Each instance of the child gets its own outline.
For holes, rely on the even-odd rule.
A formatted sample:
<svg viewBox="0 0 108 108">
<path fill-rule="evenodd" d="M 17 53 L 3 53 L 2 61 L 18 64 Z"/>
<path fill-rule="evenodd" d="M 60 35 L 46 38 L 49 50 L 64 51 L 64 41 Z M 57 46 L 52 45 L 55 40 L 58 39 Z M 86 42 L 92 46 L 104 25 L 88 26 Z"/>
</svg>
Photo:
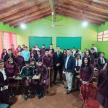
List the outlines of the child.
<svg viewBox="0 0 108 108">
<path fill-rule="evenodd" d="M 67 54 L 67 50 L 65 48 L 63 51 L 64 56 L 64 60 L 66 58 Z"/>
<path fill-rule="evenodd" d="M 37 51 L 36 62 L 37 64 L 39 60 L 42 60 L 42 55 L 41 57 L 40 51 Z"/>
<path fill-rule="evenodd" d="M 32 52 L 30 57 L 29 58 L 30 63 L 32 60 L 36 61 L 36 58 L 33 52 Z"/>
<path fill-rule="evenodd" d="M 3 51 L 1 55 L 1 59 L 4 60 L 5 56 L 9 55 L 8 54 L 6 49 L 3 49 Z"/>
<path fill-rule="evenodd" d="M 53 55 L 54 53 L 54 51 L 53 44 L 50 44 L 50 46 L 49 50 L 52 50 Z"/>
<path fill-rule="evenodd" d="M 18 53 L 20 51 L 21 53 L 22 49 L 20 45 L 19 44 L 17 48 L 16 49 Z"/>
<path fill-rule="evenodd" d="M 41 50 L 37 47 L 39 46 L 37 44 L 35 50 L 37 51 Z"/>
<path fill-rule="evenodd" d="M 35 46 L 33 46 L 31 51 L 30 52 L 31 55 L 33 53 L 35 57 L 37 55 L 37 51 L 35 50 Z"/>
<path fill-rule="evenodd" d="M 27 100 L 28 98 L 28 91 L 31 85 L 31 80 L 33 76 L 33 70 L 31 66 L 30 68 L 30 63 L 31 62 L 27 61 L 26 60 L 25 65 L 22 69 L 20 73 L 20 74 L 24 81 L 25 92 L 25 96 L 24 99 Z"/>
<path fill-rule="evenodd" d="M 8 61 L 4 63 L 6 64 L 4 66 L 7 77 L 9 80 L 9 90 L 10 96 L 15 97 L 15 91 L 14 80 L 17 75 L 18 69 L 18 65 L 14 62 L 12 57 L 8 57 Z"/>
<path fill-rule="evenodd" d="M 26 45 L 24 50 L 23 50 L 21 55 L 24 57 L 24 61 L 28 61 L 28 60 L 30 56 L 30 52 L 28 51 L 28 47 Z"/>
<path fill-rule="evenodd" d="M 12 49 L 11 47 L 12 52 L 15 57 L 17 56 L 17 52 L 15 48 L 14 49 L 14 44 L 11 45 Z"/>
<path fill-rule="evenodd" d="M 21 56 L 21 51 L 19 51 L 17 55 L 19 56 L 15 57 L 15 61 L 18 65 L 19 70 L 21 70 L 24 65 L 25 65 L 24 58 L 25 57 Z"/>
<path fill-rule="evenodd" d="M 73 47 L 72 51 L 73 53 L 73 57 L 75 55 L 76 51 L 75 47 Z"/>
<path fill-rule="evenodd" d="M 36 74 L 34 75 L 37 76 L 40 74 L 41 74 L 41 76 L 40 80 L 33 80 L 33 84 L 36 92 L 36 94 L 39 98 L 39 99 L 43 97 L 44 97 L 47 86 L 48 88 L 49 82 L 48 77 L 48 73 L 47 69 L 45 65 L 43 65 L 41 60 L 39 60 Z"/>
<path fill-rule="evenodd" d="M 49 50 L 49 54 L 52 58 L 53 56 L 52 49 Z"/>
<path fill-rule="evenodd" d="M 86 56 L 85 56 L 82 61 L 82 63 L 80 71 L 80 81 L 83 83 L 87 82 L 91 82 L 93 78 L 94 72 L 94 67 L 95 66 L 91 65 L 90 60 L 90 58 Z"/>
<path fill-rule="evenodd" d="M 36 62 L 37 61 L 33 60 L 31 61 L 30 62 L 30 67 L 32 67 L 33 71 L 33 76 L 36 72 Z"/>
<path fill-rule="evenodd" d="M 45 54 L 45 45 L 43 43 L 42 48 L 40 51 L 40 52 L 42 56 L 42 58 Z"/>
</svg>

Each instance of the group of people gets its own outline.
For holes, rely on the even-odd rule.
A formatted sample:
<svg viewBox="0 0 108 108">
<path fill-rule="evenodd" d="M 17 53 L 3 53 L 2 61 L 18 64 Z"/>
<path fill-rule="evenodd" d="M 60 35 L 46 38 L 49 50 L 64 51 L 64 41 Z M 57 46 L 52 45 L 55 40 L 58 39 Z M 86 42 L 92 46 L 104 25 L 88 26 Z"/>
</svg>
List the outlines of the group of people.
<svg viewBox="0 0 108 108">
<path fill-rule="evenodd" d="M 64 49 L 61 53 L 60 50 L 61 50 L 59 46 L 56 48 L 56 52 L 55 52 L 52 44 L 50 44 L 50 48 L 46 49 L 44 44 L 43 44 L 41 49 L 38 48 L 38 45 L 34 46 L 33 46 L 31 50 L 28 50 L 28 46 L 22 45 L 22 49 L 20 45 L 19 44 L 16 50 L 12 44 L 12 48 L 8 49 L 8 53 L 6 49 L 3 49 L 3 53 L 1 54 L 0 67 L 0 101 L 3 103 L 8 103 L 9 101 L 8 92 L 10 96 L 15 97 L 15 89 L 14 80 L 19 72 L 23 80 L 25 92 L 25 96 L 24 99 L 27 100 L 28 98 L 28 90 L 32 87 L 34 94 L 40 98 L 44 97 L 45 93 L 46 90 L 49 84 L 49 77 L 48 70 L 54 69 L 54 76 L 53 83 L 56 84 L 57 71 L 58 72 L 59 70 L 60 82 L 62 84 L 64 84 L 62 75 L 65 74 L 66 78 L 67 86 L 65 86 L 65 89 L 67 89 L 67 94 L 70 94 L 72 91 L 72 85 L 75 85 L 76 81 L 75 78 L 78 74 L 80 77 L 80 84 L 84 84 L 84 83 L 88 82 L 92 83 L 93 78 L 95 69 L 99 70 L 99 82 L 98 80 L 99 88 L 98 97 L 100 97 L 101 101 L 98 99 L 97 101 L 101 104 L 100 108 L 105 108 L 103 107 L 101 106 L 107 105 L 106 102 L 104 102 L 107 96 L 106 89 L 108 88 L 105 85 L 108 80 L 108 68 L 106 59 L 103 52 L 99 53 L 98 52 L 96 47 L 92 43 L 92 47 L 89 51 L 86 47 L 84 52 L 81 52 L 80 49 L 75 50 L 75 46 L 72 50 L 70 49 Z M 40 75 L 40 79 L 36 79 L 36 77 Z M 101 88 L 104 86 L 104 89 Z"/>
</svg>

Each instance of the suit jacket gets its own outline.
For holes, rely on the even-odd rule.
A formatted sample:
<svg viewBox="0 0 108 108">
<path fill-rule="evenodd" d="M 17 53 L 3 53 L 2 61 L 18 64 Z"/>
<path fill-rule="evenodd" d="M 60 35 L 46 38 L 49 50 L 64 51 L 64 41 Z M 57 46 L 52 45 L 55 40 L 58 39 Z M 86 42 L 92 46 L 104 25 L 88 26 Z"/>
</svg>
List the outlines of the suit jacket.
<svg viewBox="0 0 108 108">
<path fill-rule="evenodd" d="M 68 59 L 66 72 L 69 72 L 74 73 L 75 67 L 76 62 L 74 57 L 71 55 L 70 55 L 69 59 Z M 65 70 L 65 66 L 67 58 L 66 56 L 64 64 L 64 68 Z"/>
<path fill-rule="evenodd" d="M 57 65 L 55 64 L 60 63 L 60 66 L 58 67 L 63 67 L 64 57 L 63 53 L 61 52 L 60 51 L 59 56 L 58 58 L 57 53 L 56 51 L 53 55 L 53 64 L 55 68 L 56 66 Z"/>
</svg>

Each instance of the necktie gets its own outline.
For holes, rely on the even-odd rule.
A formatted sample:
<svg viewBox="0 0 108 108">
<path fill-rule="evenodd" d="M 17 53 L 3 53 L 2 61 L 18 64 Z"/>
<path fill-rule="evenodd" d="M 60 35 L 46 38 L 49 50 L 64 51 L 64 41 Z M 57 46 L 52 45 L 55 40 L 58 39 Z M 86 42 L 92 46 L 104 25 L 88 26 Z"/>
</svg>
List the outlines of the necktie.
<svg viewBox="0 0 108 108">
<path fill-rule="evenodd" d="M 77 66 L 79 66 L 79 61 L 77 59 Z"/>
<path fill-rule="evenodd" d="M 103 63 L 103 57 L 102 59 L 102 65 Z"/>
<path fill-rule="evenodd" d="M 59 59 L 59 51 L 57 54 L 57 55 Z"/>
</svg>

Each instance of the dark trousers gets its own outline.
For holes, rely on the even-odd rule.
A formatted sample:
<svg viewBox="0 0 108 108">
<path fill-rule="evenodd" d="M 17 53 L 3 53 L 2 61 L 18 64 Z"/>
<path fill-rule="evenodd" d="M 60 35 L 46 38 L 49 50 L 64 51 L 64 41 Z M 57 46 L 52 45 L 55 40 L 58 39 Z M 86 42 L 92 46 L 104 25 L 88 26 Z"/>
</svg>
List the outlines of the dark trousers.
<svg viewBox="0 0 108 108">
<path fill-rule="evenodd" d="M 0 91 L 0 99 L 1 103 L 8 104 L 9 102 L 9 95 L 8 90 L 3 90 L 5 91 Z"/>
<path fill-rule="evenodd" d="M 62 67 L 54 67 L 54 83 L 56 81 L 57 73 L 57 71 L 59 71 L 60 81 L 62 81 Z"/>
</svg>

